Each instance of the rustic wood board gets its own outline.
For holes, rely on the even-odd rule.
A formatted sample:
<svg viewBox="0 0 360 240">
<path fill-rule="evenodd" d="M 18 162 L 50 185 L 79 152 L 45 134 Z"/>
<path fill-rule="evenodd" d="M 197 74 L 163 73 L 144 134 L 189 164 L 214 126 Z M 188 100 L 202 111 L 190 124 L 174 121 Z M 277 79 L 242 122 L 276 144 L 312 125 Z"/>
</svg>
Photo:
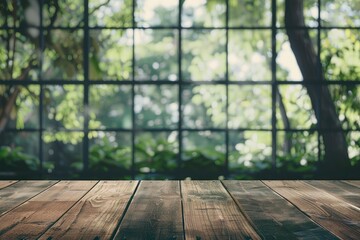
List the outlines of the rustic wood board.
<svg viewBox="0 0 360 240">
<path fill-rule="evenodd" d="M 166 239 L 174 239 L 179 240 L 183 239 L 183 227 L 181 207 L 180 186 L 179 181 L 142 181 L 139 186 L 124 218 L 116 234 L 114 239 Z"/>
<path fill-rule="evenodd" d="M 288 200 L 309 216 L 316 222 L 334 234 L 343 239 L 359 239 L 360 233 L 360 210 L 359 208 L 340 199 L 324 191 L 314 187 L 301 181 L 264 181 L 264 183 Z"/>
<path fill-rule="evenodd" d="M 352 185 L 345 182 L 339 181 L 331 181 L 327 180 L 325 181 L 305 181 L 306 183 L 311 185 L 317 188 L 324 190 L 329 193 L 351 204 L 360 208 L 360 188 L 358 188 Z"/>
<path fill-rule="evenodd" d="M 31 198 L 53 185 L 58 181 L 20 181 L 16 183 L 5 188 L 0 190 L 0 216 L 4 214 L 8 211 L 12 209 Z"/>
<path fill-rule="evenodd" d="M 13 184 L 17 182 L 18 181 L 13 181 L 1 180 L 0 183 L 0 189 L 4 188 Z"/>
<path fill-rule="evenodd" d="M 97 182 L 95 181 L 61 181 L 33 198 L 0 217 L 0 239 L 36 239 L 54 223 L 70 208 L 92 188 Z"/>
<path fill-rule="evenodd" d="M 183 212 L 186 239 L 206 240 L 209 239 L 261 239 L 249 222 L 228 193 L 219 181 L 182 181 L 181 185 L 183 200 Z"/>
<path fill-rule="evenodd" d="M 127 205 L 138 183 L 137 181 L 101 181 L 66 213 L 44 234 L 38 239 L 102 239 L 110 239 L 119 221 L 122 216 Z"/>
<path fill-rule="evenodd" d="M 342 181 L 348 183 L 349 184 L 357 187 L 360 188 L 360 180 L 349 180 L 345 181 Z"/>
<path fill-rule="evenodd" d="M 304 214 L 287 201 L 271 190 L 260 181 L 223 181 L 223 184 L 239 206 L 252 222 L 256 229 L 263 239 L 335 239 L 339 239 L 316 224 Z"/>
</svg>

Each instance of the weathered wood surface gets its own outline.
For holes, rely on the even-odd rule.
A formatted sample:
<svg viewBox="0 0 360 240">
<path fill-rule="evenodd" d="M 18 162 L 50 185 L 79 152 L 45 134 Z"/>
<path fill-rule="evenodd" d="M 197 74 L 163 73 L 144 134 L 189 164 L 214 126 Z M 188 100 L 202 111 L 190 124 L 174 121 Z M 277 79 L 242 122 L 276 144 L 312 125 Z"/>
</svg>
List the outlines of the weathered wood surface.
<svg viewBox="0 0 360 240">
<path fill-rule="evenodd" d="M 110 239 L 117 226 L 119 220 L 123 214 L 126 207 L 137 185 L 137 181 L 101 181 L 56 222 L 40 239 Z"/>
<path fill-rule="evenodd" d="M 17 182 L 18 181 L 0 181 L 0 189 L 4 188 L 13 184 Z"/>
<path fill-rule="evenodd" d="M 181 183 L 183 199 L 185 235 L 186 239 L 261 239 L 252 226 L 225 189 L 224 189 L 219 181 L 183 181 Z"/>
<path fill-rule="evenodd" d="M 61 181 L 45 191 L 0 217 L 0 239 L 37 239 L 49 227 L 54 223 L 70 208 L 97 183 L 93 181 Z"/>
<path fill-rule="evenodd" d="M 17 206 L 33 197 L 43 191 L 57 182 L 58 181 L 20 181 L 5 188 L 0 191 L 0 216 Z"/>
<path fill-rule="evenodd" d="M 360 209 L 357 207 L 344 201 L 343 200 L 332 195 L 323 190 L 314 187 L 302 181 L 264 181 L 264 183 L 270 187 L 312 218 L 317 223 L 321 225 L 340 238 L 345 239 L 359 239 L 360 233 Z"/>
<path fill-rule="evenodd" d="M 319 189 L 325 190 L 327 192 L 343 200 L 360 208 L 360 188 L 357 187 L 342 181 L 305 181 L 306 183 L 311 185 Z"/>
<path fill-rule="evenodd" d="M 252 222 L 256 229 L 264 239 L 333 239 L 337 239 L 336 237 L 313 222 L 304 214 L 283 198 L 276 194 L 260 181 L 223 181 L 224 185 L 239 206 Z"/>
<path fill-rule="evenodd" d="M 53 240 L 58 239 L 86 239 L 95 240 L 118 239 L 122 240 L 137 239 L 170 239 L 174 240 L 191 239 L 197 240 L 216 239 L 360 239 L 359 181 L 244 181 L 226 180 L 224 181 L 53 181 L 0 181 L 0 239 L 12 240 L 27 239 Z"/>
<path fill-rule="evenodd" d="M 180 186 L 178 181 L 144 181 L 141 182 L 137 191 L 116 235 L 115 239 L 174 239 L 179 240 L 183 239 L 183 231 L 181 205 Z"/>
<path fill-rule="evenodd" d="M 352 185 L 357 187 L 360 188 L 360 180 L 349 180 L 347 181 L 343 181 L 345 182 Z"/>
</svg>

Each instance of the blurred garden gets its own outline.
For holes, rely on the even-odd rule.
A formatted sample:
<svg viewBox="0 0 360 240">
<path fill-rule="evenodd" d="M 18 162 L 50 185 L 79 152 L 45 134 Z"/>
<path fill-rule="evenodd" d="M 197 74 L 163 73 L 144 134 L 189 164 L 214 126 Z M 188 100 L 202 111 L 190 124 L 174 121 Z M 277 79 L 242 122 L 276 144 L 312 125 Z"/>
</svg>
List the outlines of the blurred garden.
<svg viewBox="0 0 360 240">
<path fill-rule="evenodd" d="M 289 0 L 100 0 L 8 0 L 0 2 L 0 179 L 241 179 L 293 179 L 360 178 L 360 2 L 356 0 L 296 0 L 300 5 L 287 6 Z M 303 18 L 297 23 L 290 16 L 299 10 Z"/>
</svg>

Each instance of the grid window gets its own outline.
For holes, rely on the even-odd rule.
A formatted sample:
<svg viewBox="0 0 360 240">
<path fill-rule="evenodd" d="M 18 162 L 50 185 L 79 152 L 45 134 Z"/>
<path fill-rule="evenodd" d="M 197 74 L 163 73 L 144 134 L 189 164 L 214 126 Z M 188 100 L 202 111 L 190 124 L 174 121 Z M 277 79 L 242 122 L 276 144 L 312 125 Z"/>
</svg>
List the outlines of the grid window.
<svg viewBox="0 0 360 240">
<path fill-rule="evenodd" d="M 29 177 L 24 171 L 37 172 L 44 178 L 109 178 L 140 179 L 191 178 L 212 179 L 223 176 L 233 178 L 287 177 L 314 176 L 318 166 L 327 160 L 332 139 L 342 139 L 351 165 L 359 164 L 360 66 L 359 46 L 360 7 L 356 0 L 303 0 L 304 21 L 287 23 L 285 0 L 223 1 L 173 0 L 169 1 L 151 0 L 112 0 L 40 1 L 0 1 L 0 162 L 20 155 L 15 162 L 22 161 L 20 176 Z M 9 160 L 5 166 L 6 171 L 17 171 Z"/>
</svg>

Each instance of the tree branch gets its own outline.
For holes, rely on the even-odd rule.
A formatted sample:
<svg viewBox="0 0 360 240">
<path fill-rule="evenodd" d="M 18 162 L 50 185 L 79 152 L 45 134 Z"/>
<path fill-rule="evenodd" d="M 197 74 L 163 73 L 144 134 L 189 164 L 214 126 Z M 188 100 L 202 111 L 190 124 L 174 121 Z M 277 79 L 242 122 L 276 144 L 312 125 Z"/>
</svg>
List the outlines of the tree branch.
<svg viewBox="0 0 360 240">
<path fill-rule="evenodd" d="M 12 110 L 15 105 L 17 97 L 21 91 L 21 87 L 19 86 L 14 86 L 12 92 L 10 88 L 10 95 L 7 100 L 4 107 L 1 112 L 0 117 L 0 134 L 3 132 L 8 121 Z M 21 74 L 18 79 L 19 80 L 24 80 L 27 76 L 29 74 L 30 70 L 34 68 L 36 65 L 34 64 L 35 60 L 33 59 L 27 67 L 23 69 Z"/>
<path fill-rule="evenodd" d="M 282 120 L 284 124 L 284 128 L 286 129 L 290 129 L 290 123 L 282 97 L 282 96 L 278 88 L 276 90 L 277 98 L 276 98 L 279 104 L 280 113 Z M 288 137 L 285 133 L 284 139 L 283 150 L 285 154 L 289 154 L 291 149 L 292 145 L 291 137 Z"/>
<path fill-rule="evenodd" d="M 90 13 L 89 11 L 89 15 L 93 14 L 94 12 L 98 10 L 103 6 L 107 5 L 110 1 L 111 0 L 108 0 L 103 3 L 94 8 Z"/>
</svg>

